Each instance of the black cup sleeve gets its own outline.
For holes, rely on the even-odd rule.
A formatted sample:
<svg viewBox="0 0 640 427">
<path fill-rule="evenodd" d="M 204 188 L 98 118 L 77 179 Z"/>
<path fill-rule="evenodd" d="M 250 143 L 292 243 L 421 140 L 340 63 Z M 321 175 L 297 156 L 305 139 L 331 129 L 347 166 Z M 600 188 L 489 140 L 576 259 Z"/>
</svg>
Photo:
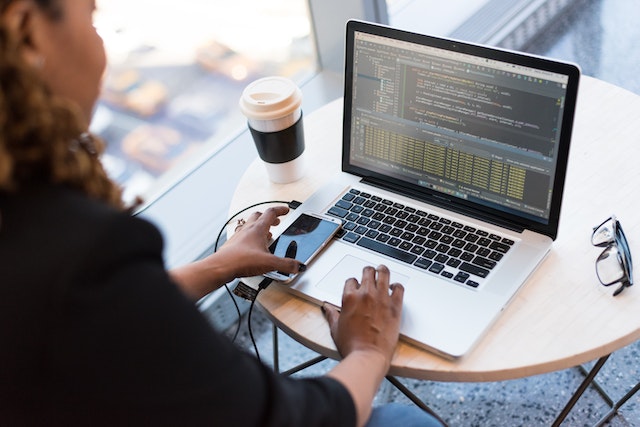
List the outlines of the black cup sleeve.
<svg viewBox="0 0 640 427">
<path fill-rule="evenodd" d="M 294 160 L 302 154 L 305 148 L 304 141 L 304 133 L 302 115 L 295 124 L 286 129 L 275 132 L 263 132 L 255 130 L 249 127 L 251 133 L 259 155 L 262 160 L 268 163 L 283 163 Z"/>
</svg>

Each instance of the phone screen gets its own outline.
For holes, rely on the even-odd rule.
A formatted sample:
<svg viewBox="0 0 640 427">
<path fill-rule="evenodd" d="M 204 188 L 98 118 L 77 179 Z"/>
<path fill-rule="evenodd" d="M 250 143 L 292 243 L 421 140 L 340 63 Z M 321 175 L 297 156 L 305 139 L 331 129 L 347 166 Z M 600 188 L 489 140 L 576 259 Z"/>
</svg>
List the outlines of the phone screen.
<svg viewBox="0 0 640 427">
<path fill-rule="evenodd" d="M 302 263 L 307 263 L 331 238 L 338 230 L 342 224 L 339 220 L 327 219 L 318 216 L 302 213 L 270 246 L 270 251 L 276 255 L 282 257 L 294 258 Z M 285 277 L 278 277 L 279 280 L 288 279 L 290 278 L 288 274 L 279 272 L 276 274 Z M 274 276 L 272 273 L 267 276 Z"/>
</svg>

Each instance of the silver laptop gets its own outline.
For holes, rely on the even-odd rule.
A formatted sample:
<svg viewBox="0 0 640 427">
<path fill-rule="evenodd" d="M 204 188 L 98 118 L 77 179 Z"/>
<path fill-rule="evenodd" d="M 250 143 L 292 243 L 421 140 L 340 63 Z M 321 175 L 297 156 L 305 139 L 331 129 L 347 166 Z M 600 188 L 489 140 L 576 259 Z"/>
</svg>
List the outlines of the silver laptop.
<svg viewBox="0 0 640 427">
<path fill-rule="evenodd" d="M 549 251 L 557 233 L 580 71 L 575 65 L 487 47 L 411 33 L 359 21 L 349 21 L 346 28 L 346 48 L 342 172 L 296 210 L 333 214 L 344 222 L 342 232 L 289 288 L 293 293 L 318 303 L 325 301 L 340 305 L 345 278 L 360 278 L 363 266 L 385 264 L 391 269 L 392 279 L 406 286 L 401 333 L 402 339 L 451 359 L 461 357 L 473 347 Z"/>
</svg>

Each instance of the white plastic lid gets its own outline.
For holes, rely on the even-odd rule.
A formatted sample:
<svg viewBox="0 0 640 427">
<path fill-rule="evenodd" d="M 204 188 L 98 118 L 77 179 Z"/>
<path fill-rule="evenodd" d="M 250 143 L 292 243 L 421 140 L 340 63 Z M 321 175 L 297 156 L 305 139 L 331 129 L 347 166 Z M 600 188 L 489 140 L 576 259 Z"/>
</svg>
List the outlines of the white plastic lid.
<svg viewBox="0 0 640 427">
<path fill-rule="evenodd" d="M 302 93 L 296 84 L 289 79 L 281 77 L 273 76 L 259 79 L 249 84 L 243 91 L 240 101 L 240 107 L 244 115 L 248 118 L 256 120 L 268 120 L 281 118 L 293 113 L 301 106 L 302 100 Z"/>
</svg>

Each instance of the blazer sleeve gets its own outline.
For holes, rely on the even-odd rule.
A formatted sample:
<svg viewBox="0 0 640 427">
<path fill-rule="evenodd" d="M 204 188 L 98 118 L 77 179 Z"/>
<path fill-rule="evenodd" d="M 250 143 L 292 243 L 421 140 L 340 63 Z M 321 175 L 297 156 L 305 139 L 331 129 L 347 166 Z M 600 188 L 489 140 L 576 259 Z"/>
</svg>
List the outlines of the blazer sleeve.
<svg viewBox="0 0 640 427">
<path fill-rule="evenodd" d="M 61 296 L 57 315 L 53 318 L 49 352 L 51 389 L 47 395 L 49 420 L 106 425 L 131 425 L 286 426 L 355 426 L 355 409 L 350 395 L 340 383 L 327 377 L 311 379 L 294 379 L 277 375 L 252 356 L 236 347 L 228 338 L 214 330 L 205 318 L 171 281 L 163 265 L 161 235 L 149 222 L 123 214 L 115 214 L 97 230 L 85 230 L 93 236 L 74 261 L 76 266 L 70 285 Z"/>
</svg>

